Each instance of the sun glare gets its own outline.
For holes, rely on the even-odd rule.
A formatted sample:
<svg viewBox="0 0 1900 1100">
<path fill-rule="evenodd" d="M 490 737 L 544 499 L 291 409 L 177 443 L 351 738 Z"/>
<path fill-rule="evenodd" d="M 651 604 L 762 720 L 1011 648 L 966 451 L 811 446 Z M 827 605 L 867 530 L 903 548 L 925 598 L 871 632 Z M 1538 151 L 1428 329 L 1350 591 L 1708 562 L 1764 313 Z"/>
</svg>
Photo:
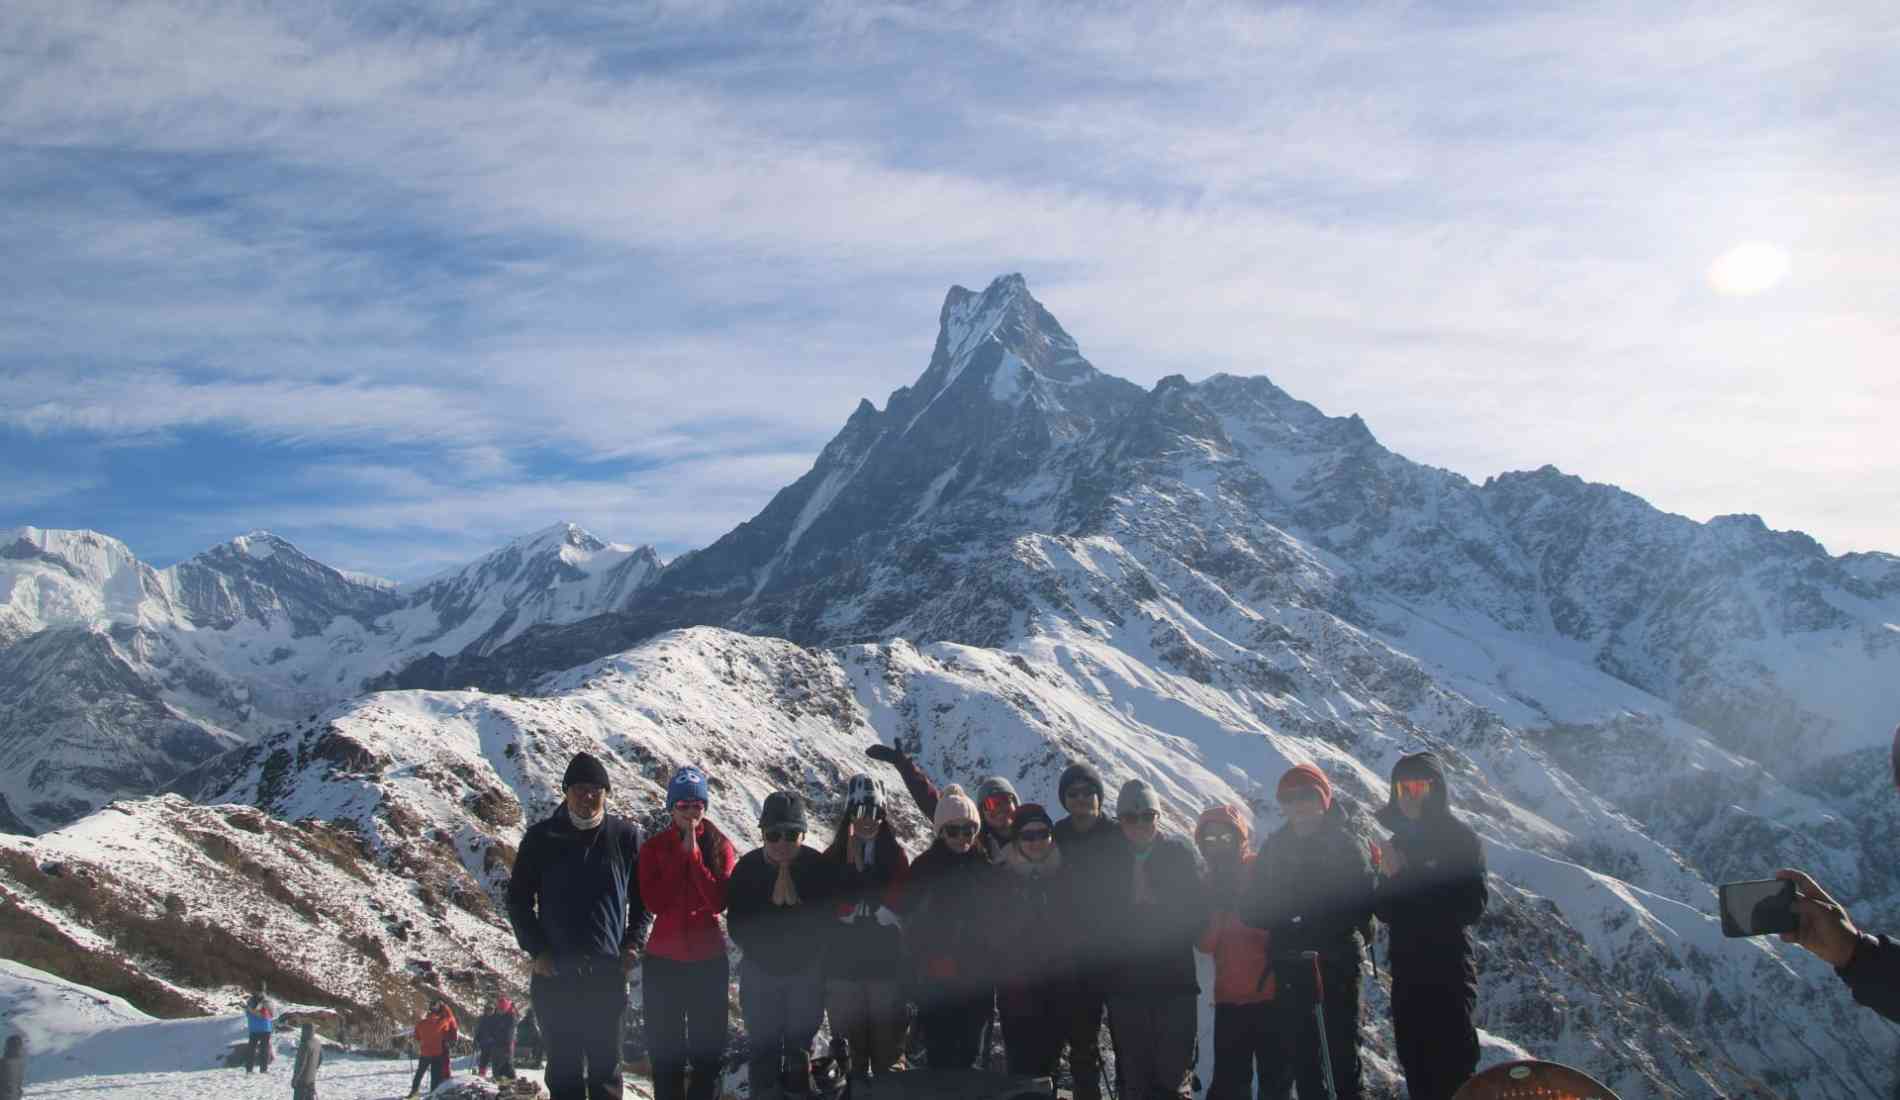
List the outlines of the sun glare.
<svg viewBox="0 0 1900 1100">
<path fill-rule="evenodd" d="M 1776 245 L 1760 242 L 1749 242 L 1735 246 L 1714 260 L 1708 271 L 1709 282 L 1716 291 L 1730 296 L 1745 296 L 1765 292 L 1780 284 L 1789 273 L 1790 261 L 1787 252 Z"/>
</svg>

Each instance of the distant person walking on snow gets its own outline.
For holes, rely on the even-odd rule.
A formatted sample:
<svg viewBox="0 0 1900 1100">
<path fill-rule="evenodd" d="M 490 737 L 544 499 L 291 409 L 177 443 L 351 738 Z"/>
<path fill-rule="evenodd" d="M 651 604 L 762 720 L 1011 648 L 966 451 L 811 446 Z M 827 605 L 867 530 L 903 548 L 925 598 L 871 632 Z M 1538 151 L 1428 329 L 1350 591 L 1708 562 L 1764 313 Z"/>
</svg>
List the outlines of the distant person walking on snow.
<svg viewBox="0 0 1900 1100">
<path fill-rule="evenodd" d="M 428 1071 L 432 1091 L 452 1075 L 450 1063 L 450 1046 L 459 1034 L 458 1024 L 452 1011 L 445 1001 L 437 1000 L 429 1013 L 416 1024 L 413 1032 L 417 1045 L 419 1058 L 409 1097 L 418 1096 L 423 1072 Z"/>
<path fill-rule="evenodd" d="M 519 946 L 532 957 L 531 999 L 546 1055 L 545 1082 L 553 1100 L 617 1100 L 623 1095 L 620 1056 L 622 1024 L 628 1004 L 627 975 L 635 963 L 645 920 L 642 892 L 639 830 L 631 821 L 607 812 L 605 799 L 612 784 L 604 764 L 584 751 L 573 756 L 563 776 L 564 804 L 551 815 L 525 831 L 508 888 L 508 914 Z"/>
<path fill-rule="evenodd" d="M 641 847 L 639 862 L 640 891 L 656 917 L 642 966 L 646 1034 L 653 1065 L 655 1100 L 711 1100 L 717 1094 L 722 1060 L 728 1036 L 728 991 L 730 968 L 718 915 L 726 909 L 728 884 L 736 861 L 733 845 L 706 816 L 710 787 L 706 774 L 696 767 L 685 767 L 668 784 L 667 802 L 672 824 Z"/>
<path fill-rule="evenodd" d="M 275 1009 L 262 987 L 246 1003 L 245 1009 L 248 1039 L 245 1059 L 246 1073 L 268 1071 L 272 1058 L 271 1042 L 273 1037 Z"/>
<path fill-rule="evenodd" d="M 793 791 L 777 791 L 766 797 L 759 822 L 764 844 L 737 861 L 729 884 L 728 925 L 732 938 L 742 951 L 740 994 L 749 1050 L 750 1096 L 755 1100 L 805 1096 L 811 1090 L 811 1044 L 823 1020 L 822 944 L 829 933 L 830 903 L 838 880 L 834 866 L 819 851 L 802 843 L 809 828 L 801 797 Z"/>
<path fill-rule="evenodd" d="M 481 1018 L 477 1025 L 476 1040 L 478 1051 L 477 1076 L 484 1075 L 491 1067 L 496 1080 L 507 1080 L 516 1077 L 513 1066 L 519 1017 L 511 1000 L 504 996 L 497 1000 L 492 1010 Z"/>
<path fill-rule="evenodd" d="M 306 1022 L 302 1025 L 291 1078 L 294 1100 L 318 1100 L 316 1084 L 319 1065 L 322 1057 L 321 1039 L 315 1035 L 314 1023 Z"/>
<path fill-rule="evenodd" d="M 1467 929 L 1483 916 L 1488 896 L 1483 848 L 1474 830 L 1451 815 L 1444 769 L 1436 754 L 1423 752 L 1402 757 L 1391 771 L 1391 801 L 1375 816 L 1393 835 L 1382 848 L 1378 916 L 1389 928 L 1392 1015 L 1398 1056 L 1410 1100 L 1448 1100 L 1475 1071 L 1481 1053 L 1474 1020 L 1478 989 L 1477 970 Z"/>
<path fill-rule="evenodd" d="M 13 1034 L 5 1042 L 4 1057 L 0 1057 L 0 1100 L 22 1100 L 25 1074 L 25 1060 L 24 1041 L 21 1035 Z"/>
</svg>

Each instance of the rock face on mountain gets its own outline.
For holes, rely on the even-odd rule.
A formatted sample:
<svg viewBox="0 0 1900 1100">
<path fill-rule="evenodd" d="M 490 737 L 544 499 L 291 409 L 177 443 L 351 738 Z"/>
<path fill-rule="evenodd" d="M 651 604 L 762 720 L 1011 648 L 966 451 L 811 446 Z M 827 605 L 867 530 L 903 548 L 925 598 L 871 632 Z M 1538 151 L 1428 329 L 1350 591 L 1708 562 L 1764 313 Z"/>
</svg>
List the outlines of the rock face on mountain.
<svg viewBox="0 0 1900 1100">
<path fill-rule="evenodd" d="M 152 569 L 118 541 L 94 533 L 19 529 L 7 535 L 0 561 L 0 800 L 0 830 L 31 831 L 72 821 L 113 798 L 150 792 L 183 771 L 258 734 L 360 693 L 377 677 L 430 652 L 479 654 L 536 624 L 574 621 L 619 606 L 661 569 L 654 551 L 607 544 L 565 523 L 516 541 L 474 563 L 405 589 L 366 581 L 316 562 L 279 537 L 256 531 L 164 570 Z"/>
<path fill-rule="evenodd" d="M 212 582 L 182 586 L 90 535 L 21 536 L 0 572 L 12 578 L 1 661 L 62 649 L 0 669 L 0 704 L 90 699 L 99 728 L 134 729 L 171 713 L 211 738 L 243 730 L 250 740 L 170 781 L 191 799 L 261 808 L 279 825 L 349 821 L 384 874 L 429 862 L 429 896 L 495 894 L 522 822 L 553 807 L 559 766 L 578 747 L 609 761 L 617 805 L 648 813 L 669 770 L 691 760 L 713 772 L 716 818 L 743 839 L 769 790 L 796 787 L 827 817 L 872 740 L 901 743 L 944 780 L 1002 773 L 1045 802 L 1068 759 L 1091 758 L 1114 782 L 1139 776 L 1157 788 L 1177 829 L 1213 802 L 1245 803 L 1273 828 L 1272 782 L 1293 761 L 1322 765 L 1367 831 L 1397 756 L 1427 746 L 1447 760 L 1459 809 L 1485 838 L 1495 905 L 1479 929 L 1483 1028 L 1536 1054 L 1579 1064 L 1629 1098 L 1728 1095 L 1857 1097 L 1894 1091 L 1893 1030 L 1854 1007 L 1824 967 L 1776 942 L 1723 940 L 1712 916 L 1714 882 L 1808 867 L 1876 927 L 1900 928 L 1900 887 L 1885 855 L 1900 809 L 1881 756 L 1900 707 L 1900 558 L 1828 554 L 1811 540 L 1735 516 L 1700 524 L 1549 469 L 1473 482 L 1393 455 L 1357 417 L 1329 417 L 1262 378 L 1166 379 L 1146 390 L 1100 373 L 1014 275 L 947 299 L 928 368 L 881 409 L 862 403 L 807 474 L 720 541 L 668 564 L 564 530 L 542 533 L 451 576 L 403 589 L 334 587 L 328 577 L 233 544 Z M 1370 1041 L 1388 1050 L 1382 983 L 1368 985 Z M 176 799 L 123 803 L 142 815 L 192 812 Z M 112 809 L 28 844 L 60 846 Z M 495 916 L 452 951 L 503 935 Z M 373 879 L 423 906 L 423 887 Z M 40 898 L 52 887 L 16 879 L 10 888 Z M 339 702 L 365 682 L 390 690 Z"/>
</svg>

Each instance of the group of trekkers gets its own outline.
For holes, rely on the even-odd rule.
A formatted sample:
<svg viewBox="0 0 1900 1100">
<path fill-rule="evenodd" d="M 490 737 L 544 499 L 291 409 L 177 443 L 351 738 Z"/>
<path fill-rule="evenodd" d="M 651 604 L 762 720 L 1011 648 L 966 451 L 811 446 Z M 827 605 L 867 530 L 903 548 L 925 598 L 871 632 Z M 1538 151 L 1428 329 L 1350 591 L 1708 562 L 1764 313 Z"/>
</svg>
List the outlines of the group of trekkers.
<svg viewBox="0 0 1900 1100">
<path fill-rule="evenodd" d="M 1398 1056 L 1412 1100 L 1446 1099 L 1476 1069 L 1476 972 L 1468 931 L 1487 904 L 1483 853 L 1475 833 L 1451 814 L 1443 765 L 1429 752 L 1402 757 L 1392 772 L 1389 803 L 1376 815 L 1390 837 L 1374 843 L 1356 833 L 1323 771 L 1303 764 L 1280 776 L 1275 793 L 1287 823 L 1254 847 L 1248 810 L 1218 805 L 1200 814 L 1192 841 L 1169 832 L 1158 792 L 1138 778 L 1122 785 L 1111 802 L 1100 774 L 1084 762 L 1068 766 L 1059 779 L 1060 819 L 999 777 L 939 790 L 906 754 L 880 744 L 869 755 L 894 766 L 934 832 L 928 848 L 911 859 L 898 839 L 883 788 L 870 774 L 849 779 L 839 820 L 820 822 L 797 791 L 770 793 L 758 819 L 763 844 L 743 856 L 707 816 L 712 786 L 701 768 L 682 768 L 667 785 L 667 826 L 643 842 L 634 824 L 604 809 L 611 779 L 598 758 L 578 753 L 565 772 L 563 807 L 525 832 L 509 889 L 509 919 L 532 964 L 532 1000 L 541 1025 L 552 1099 L 621 1097 L 619 1042 L 630 974 L 639 968 L 656 1100 L 709 1100 L 717 1095 L 728 1028 L 729 963 L 720 915 L 740 953 L 739 992 L 753 1100 L 809 1095 L 814 1038 L 829 1014 L 834 1051 L 860 1099 L 905 1065 L 912 1002 L 928 1067 L 966 1070 L 984 1059 L 989 1024 L 998 1016 L 1009 1073 L 1054 1079 L 1065 1048 L 1076 1100 L 1103 1097 L 1102 1023 L 1107 1022 L 1121 1100 L 1190 1097 L 1199 1021 L 1195 951 L 1212 956 L 1215 976 L 1211 1100 L 1259 1097 L 1360 1098 L 1360 991 L 1374 918 L 1386 924 Z"/>
<path fill-rule="evenodd" d="M 451 1055 L 457 1040 L 461 1038 L 460 1025 L 447 1000 L 437 999 L 412 1030 L 418 1061 L 408 1096 L 417 1097 L 425 1070 L 432 1091 L 451 1076 Z M 515 1079 L 514 1061 L 520 1017 L 512 1000 L 499 995 L 478 1021 L 473 1039 L 477 1053 L 476 1076 L 487 1076 L 491 1073 L 496 1080 Z"/>
</svg>

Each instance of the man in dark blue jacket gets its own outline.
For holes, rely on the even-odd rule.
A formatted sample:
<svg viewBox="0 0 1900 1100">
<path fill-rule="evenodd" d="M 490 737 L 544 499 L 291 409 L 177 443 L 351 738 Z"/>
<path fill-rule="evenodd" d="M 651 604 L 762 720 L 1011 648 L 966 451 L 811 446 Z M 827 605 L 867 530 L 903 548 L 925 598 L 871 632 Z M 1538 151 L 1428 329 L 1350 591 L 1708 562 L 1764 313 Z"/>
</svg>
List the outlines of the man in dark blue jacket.
<svg viewBox="0 0 1900 1100">
<path fill-rule="evenodd" d="M 627 1006 L 627 974 L 635 962 L 646 921 L 638 887 L 637 860 L 641 839 L 637 825 L 606 812 L 605 797 L 612 784 L 600 760 L 583 751 L 572 759 L 563 778 L 564 803 L 552 816 L 529 827 L 522 838 L 508 890 L 508 912 L 519 946 L 532 957 L 531 997 L 546 1051 L 546 1081 L 552 1100 L 616 1100 L 622 1097 L 620 1050 L 622 1023 Z"/>
<path fill-rule="evenodd" d="M 1481 1054 L 1474 1019 L 1477 996 L 1477 970 L 1467 929 L 1481 918 L 1489 899 L 1483 850 L 1478 834 L 1451 814 L 1445 773 L 1439 758 L 1428 751 L 1402 757 L 1392 768 L 1389 803 L 1375 816 L 1393 835 L 1383 846 L 1377 915 L 1389 927 L 1392 1014 L 1398 1055 L 1410 1100 L 1448 1100 L 1474 1072 Z"/>
</svg>

